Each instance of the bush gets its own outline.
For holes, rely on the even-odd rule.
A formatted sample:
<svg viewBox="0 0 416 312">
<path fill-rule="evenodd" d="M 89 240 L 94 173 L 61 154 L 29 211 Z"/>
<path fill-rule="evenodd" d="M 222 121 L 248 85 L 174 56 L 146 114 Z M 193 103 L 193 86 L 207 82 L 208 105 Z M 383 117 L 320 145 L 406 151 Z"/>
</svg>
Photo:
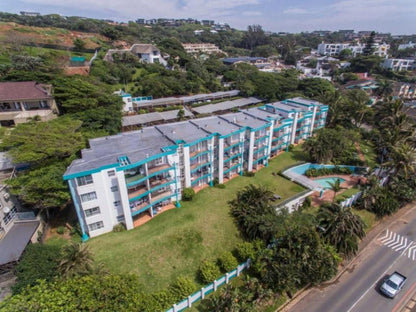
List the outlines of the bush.
<svg viewBox="0 0 416 312">
<path fill-rule="evenodd" d="M 184 190 L 183 188 L 182 196 L 182 200 L 187 201 L 192 201 L 193 197 L 194 197 L 195 193 L 194 189 L 190 188 L 185 188 Z"/>
<path fill-rule="evenodd" d="M 259 253 L 262 250 L 266 247 L 264 242 L 260 240 L 256 240 L 252 242 L 244 242 L 237 244 L 237 246 L 235 252 L 238 261 L 243 262 L 248 261 L 246 260 L 250 258 L 253 262 L 256 260 Z"/>
<path fill-rule="evenodd" d="M 12 288 L 14 294 L 19 293 L 25 288 L 37 284 L 40 279 L 51 281 L 56 274 L 58 265 L 61 257 L 61 250 L 59 246 L 54 245 L 30 244 L 26 249 L 22 257 L 15 270 L 17 278 L 17 283 Z"/>
<path fill-rule="evenodd" d="M 218 178 L 214 178 L 213 181 L 213 186 L 217 186 L 219 183 L 219 179 Z"/>
<path fill-rule="evenodd" d="M 210 283 L 212 282 L 219 277 L 221 273 L 219 268 L 216 262 L 206 260 L 200 265 L 199 272 L 199 277 L 203 283 Z"/>
<path fill-rule="evenodd" d="M 293 150 L 295 146 L 292 144 L 291 143 L 288 147 L 288 151 L 290 152 L 293 151 Z"/>
<path fill-rule="evenodd" d="M 310 177 L 315 177 L 328 175 L 337 174 L 341 174 L 348 175 L 353 173 L 351 169 L 349 167 L 345 167 L 335 166 L 336 167 L 328 168 L 325 167 L 321 168 L 311 168 L 305 171 L 305 176 Z"/>
<path fill-rule="evenodd" d="M 237 259 L 233 256 L 231 252 L 225 252 L 220 257 L 219 256 L 218 263 L 220 267 L 224 273 L 229 272 L 235 269 L 238 265 Z"/>
<path fill-rule="evenodd" d="M 64 234 L 65 230 L 65 227 L 63 226 L 59 226 L 56 230 L 57 233 L 61 235 Z"/>
<path fill-rule="evenodd" d="M 197 290 L 197 286 L 194 281 L 186 277 L 178 277 L 175 281 L 174 283 L 170 284 L 169 289 L 171 296 L 174 299 L 173 302 L 177 302 L 185 298 L 190 295 Z"/>
<path fill-rule="evenodd" d="M 307 208 L 311 207 L 311 199 L 309 196 L 305 198 L 302 204 L 302 208 Z"/>
<path fill-rule="evenodd" d="M 116 224 L 113 228 L 113 232 L 121 232 L 126 231 L 126 227 L 125 227 L 124 223 L 118 223 L 120 224 Z"/>
<path fill-rule="evenodd" d="M 218 184 L 214 186 L 217 188 L 223 189 L 226 188 L 226 185 L 224 184 Z"/>
<path fill-rule="evenodd" d="M 255 175 L 255 173 L 251 171 L 244 171 L 243 174 L 243 176 L 248 177 L 254 177 Z"/>
</svg>

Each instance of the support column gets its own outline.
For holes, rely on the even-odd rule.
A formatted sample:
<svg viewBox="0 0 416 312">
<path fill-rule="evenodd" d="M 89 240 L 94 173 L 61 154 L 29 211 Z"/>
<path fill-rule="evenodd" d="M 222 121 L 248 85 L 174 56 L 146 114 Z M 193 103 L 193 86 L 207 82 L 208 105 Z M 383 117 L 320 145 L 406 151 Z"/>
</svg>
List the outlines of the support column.
<svg viewBox="0 0 416 312">
<path fill-rule="evenodd" d="M 82 241 L 84 242 L 90 238 L 86 232 L 86 224 L 82 213 L 79 204 L 76 193 L 74 189 L 75 181 L 74 179 L 70 179 L 72 180 L 68 180 L 70 191 L 73 201 L 76 212 L 80 226 L 82 235 Z"/>
<path fill-rule="evenodd" d="M 291 137 L 290 140 L 290 144 L 294 144 L 295 142 L 296 133 L 298 117 L 298 113 L 296 112 L 294 115 L 292 127 Z"/>
<path fill-rule="evenodd" d="M 218 175 L 219 183 L 222 184 L 223 184 L 224 174 L 224 138 L 219 138 L 218 149 Z"/>
<path fill-rule="evenodd" d="M 248 166 L 247 171 L 251 172 L 253 169 L 253 163 L 254 149 L 255 133 L 254 131 L 250 131 L 249 144 L 248 162 Z"/>
</svg>

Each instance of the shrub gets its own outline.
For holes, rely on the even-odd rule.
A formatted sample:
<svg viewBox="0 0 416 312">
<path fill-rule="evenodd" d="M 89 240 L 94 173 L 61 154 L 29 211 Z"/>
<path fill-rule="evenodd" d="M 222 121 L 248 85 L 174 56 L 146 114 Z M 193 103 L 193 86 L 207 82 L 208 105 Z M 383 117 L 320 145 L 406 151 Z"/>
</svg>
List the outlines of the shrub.
<svg viewBox="0 0 416 312">
<path fill-rule="evenodd" d="M 307 208 L 311 207 L 311 199 L 309 196 L 305 198 L 302 204 L 302 208 Z"/>
<path fill-rule="evenodd" d="M 182 196 L 182 200 L 187 201 L 191 201 L 193 198 L 195 194 L 195 193 L 194 189 L 190 188 L 185 188 L 184 190 L 183 188 Z"/>
<path fill-rule="evenodd" d="M 218 262 L 220 267 L 224 273 L 229 272 L 235 269 L 238 265 L 237 259 L 233 256 L 231 252 L 225 252 L 219 257 Z"/>
<path fill-rule="evenodd" d="M 212 282 L 219 277 L 221 273 L 219 268 L 216 262 L 206 260 L 200 265 L 199 272 L 199 276 L 202 282 L 205 283 L 210 283 Z"/>
<path fill-rule="evenodd" d="M 126 227 L 125 227 L 124 223 L 118 223 L 120 224 L 116 224 L 113 228 L 113 232 L 121 232 L 126 231 Z"/>
<path fill-rule="evenodd" d="M 255 175 L 255 173 L 251 171 L 244 171 L 243 174 L 243 176 L 248 177 L 254 177 Z"/>
<path fill-rule="evenodd" d="M 194 281 L 186 277 L 178 277 L 169 287 L 169 291 L 171 295 L 171 296 L 174 300 L 174 302 L 177 302 L 185 298 L 190 295 L 197 290 L 197 286 Z"/>
<path fill-rule="evenodd" d="M 292 144 L 291 143 L 288 147 L 288 151 L 290 152 L 293 151 L 293 150 L 295 146 Z"/>
<path fill-rule="evenodd" d="M 56 230 L 57 233 L 61 235 L 64 234 L 65 230 L 65 227 L 63 226 L 59 226 Z"/>
<path fill-rule="evenodd" d="M 218 178 L 214 178 L 213 181 L 213 186 L 217 186 L 219 183 L 219 179 Z"/>
<path fill-rule="evenodd" d="M 226 188 L 226 185 L 224 184 L 218 184 L 214 186 L 217 188 L 223 189 Z"/>
</svg>

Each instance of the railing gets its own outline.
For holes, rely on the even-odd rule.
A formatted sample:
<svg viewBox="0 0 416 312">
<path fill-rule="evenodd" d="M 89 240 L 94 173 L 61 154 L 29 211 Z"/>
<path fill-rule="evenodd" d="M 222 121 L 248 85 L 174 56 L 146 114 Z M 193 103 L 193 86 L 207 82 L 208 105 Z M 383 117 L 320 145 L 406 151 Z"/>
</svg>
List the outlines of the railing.
<svg viewBox="0 0 416 312">
<path fill-rule="evenodd" d="M 36 217 L 34 213 L 34 212 L 29 211 L 31 212 L 20 212 L 16 213 L 16 215 L 17 219 L 22 221 L 27 220 L 32 220 L 36 219 Z"/>
<path fill-rule="evenodd" d="M 343 207 L 349 207 L 353 206 L 358 199 L 361 198 L 363 192 L 359 192 L 339 203 Z"/>
<path fill-rule="evenodd" d="M 242 271 L 250 267 L 251 263 L 250 258 L 244 263 L 240 264 L 236 269 L 222 276 L 216 280 L 212 283 L 204 287 L 200 290 L 189 296 L 185 299 L 178 303 L 173 305 L 174 306 L 165 312 L 177 312 L 185 310 L 187 308 L 192 307 L 192 304 L 200 300 L 205 298 L 205 296 L 217 290 L 217 288 L 224 284 L 228 284 L 232 279 L 240 275 Z"/>
</svg>

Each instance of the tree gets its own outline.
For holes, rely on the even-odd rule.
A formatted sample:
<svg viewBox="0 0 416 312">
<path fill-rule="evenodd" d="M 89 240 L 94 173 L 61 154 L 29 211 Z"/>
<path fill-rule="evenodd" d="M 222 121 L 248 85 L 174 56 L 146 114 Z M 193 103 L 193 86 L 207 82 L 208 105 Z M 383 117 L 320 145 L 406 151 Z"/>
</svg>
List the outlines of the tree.
<svg viewBox="0 0 416 312">
<path fill-rule="evenodd" d="M 179 110 L 177 114 L 177 120 L 179 121 L 183 120 L 183 119 L 185 115 L 184 109 L 182 108 L 180 109 Z"/>
<path fill-rule="evenodd" d="M 244 35 L 242 42 L 242 46 L 247 49 L 253 50 L 255 47 L 266 44 L 267 42 L 267 38 L 261 26 L 259 25 L 249 25 L 247 31 Z"/>
<path fill-rule="evenodd" d="M 330 182 L 330 180 L 328 183 L 330 187 L 330 188 L 333 192 L 334 193 L 332 202 L 334 202 L 336 197 L 337 193 L 343 189 L 345 189 L 339 185 L 341 185 L 341 181 L 340 179 L 336 179 L 334 182 Z"/>
<path fill-rule="evenodd" d="M 406 143 L 400 142 L 394 146 L 390 154 L 391 159 L 384 163 L 384 165 L 393 169 L 393 177 L 403 171 L 405 178 L 408 178 L 409 174 L 410 173 L 414 174 L 416 170 L 416 149 L 408 144 Z"/>
<path fill-rule="evenodd" d="M 352 51 L 349 49 L 344 49 L 340 51 L 339 56 L 340 60 L 345 60 L 351 58 L 352 54 Z"/>
<path fill-rule="evenodd" d="M 373 30 L 368 38 L 367 38 L 365 47 L 364 47 L 363 51 L 363 55 L 366 56 L 372 55 L 374 51 L 375 37 L 375 33 Z"/>
<path fill-rule="evenodd" d="M 378 81 L 378 85 L 377 94 L 385 98 L 390 97 L 393 92 L 393 85 L 391 81 L 386 79 L 382 79 Z"/>
<path fill-rule="evenodd" d="M 76 38 L 73 40 L 74 50 L 78 51 L 82 51 L 85 47 L 85 43 L 86 44 L 83 40 L 79 38 Z"/>
<path fill-rule="evenodd" d="M 347 207 L 343 208 L 338 204 L 333 203 L 329 205 L 321 206 L 318 212 L 317 217 L 318 222 L 321 236 L 329 243 L 334 246 L 339 253 L 343 254 L 347 257 L 354 255 L 358 249 L 358 241 L 365 236 L 365 224 L 359 216 L 352 213 L 351 209 Z"/>
<path fill-rule="evenodd" d="M 271 200 L 273 193 L 263 186 L 256 186 L 251 184 L 237 192 L 237 197 L 228 203 L 231 208 L 231 214 L 244 237 L 250 240 L 258 238 L 266 241 L 270 241 L 276 233 L 277 219 L 276 211 L 271 202 Z"/>
<path fill-rule="evenodd" d="M 58 269 L 61 275 L 66 278 L 70 277 L 86 275 L 90 274 L 92 270 L 93 266 L 93 258 L 92 254 L 87 245 L 79 243 L 71 243 L 63 247 L 62 254 L 62 259 L 59 264 Z"/>
</svg>

